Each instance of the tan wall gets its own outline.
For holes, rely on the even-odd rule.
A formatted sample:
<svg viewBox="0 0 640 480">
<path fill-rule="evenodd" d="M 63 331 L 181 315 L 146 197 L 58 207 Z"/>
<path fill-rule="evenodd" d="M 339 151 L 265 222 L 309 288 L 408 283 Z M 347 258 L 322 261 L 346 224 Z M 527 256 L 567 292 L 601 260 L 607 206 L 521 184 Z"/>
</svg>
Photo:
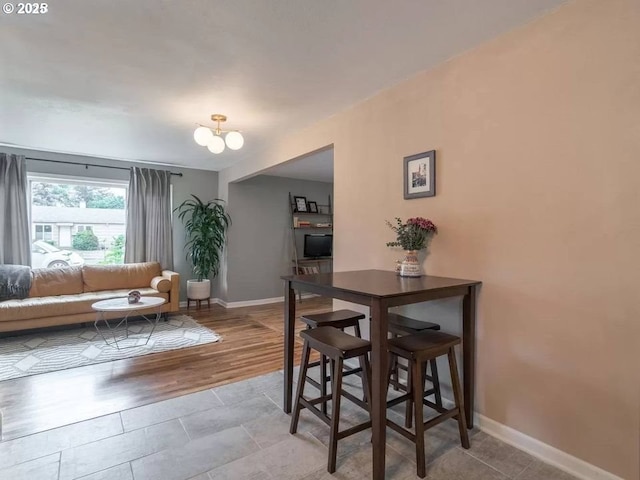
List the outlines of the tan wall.
<svg viewBox="0 0 640 480">
<path fill-rule="evenodd" d="M 426 263 L 428 273 L 483 280 L 479 316 L 477 409 L 487 416 L 625 478 L 638 478 L 639 397 L 637 372 L 640 367 L 640 309 L 634 294 L 640 275 L 640 195 L 640 17 L 630 1 L 581 1 L 373 98 L 347 113 L 343 138 L 335 143 L 336 269 L 347 270 L 365 266 L 390 268 L 397 255 L 387 251 L 383 243 L 391 238 L 383 219 L 419 215 L 431 217 L 441 229 Z M 402 197 L 402 157 L 430 149 L 437 149 L 437 197 L 406 201 Z M 379 120 L 386 116 L 390 121 L 384 135 Z"/>
<path fill-rule="evenodd" d="M 259 169 L 332 142 L 335 147 L 335 268 L 341 270 L 377 267 L 391 269 L 398 255 L 383 246 L 392 237 L 383 220 L 420 215 L 432 218 L 442 231 L 434 241 L 426 264 L 428 273 L 483 280 L 479 304 L 477 410 L 491 418 L 626 479 L 639 479 L 640 393 L 640 309 L 636 291 L 640 280 L 640 10 L 637 0 L 580 0 L 378 95 L 353 108 L 281 142 L 258 163 Z M 431 149 L 437 149 L 437 197 L 405 201 L 402 196 L 402 157 Z M 227 178 L 242 175 L 241 169 L 227 173 Z"/>
</svg>

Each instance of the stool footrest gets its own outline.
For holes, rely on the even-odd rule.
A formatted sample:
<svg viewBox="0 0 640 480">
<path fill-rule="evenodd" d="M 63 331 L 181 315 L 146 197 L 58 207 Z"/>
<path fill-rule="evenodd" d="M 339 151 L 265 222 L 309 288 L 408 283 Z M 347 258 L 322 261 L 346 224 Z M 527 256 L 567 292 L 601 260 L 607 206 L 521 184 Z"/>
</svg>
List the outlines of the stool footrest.
<svg viewBox="0 0 640 480">
<path fill-rule="evenodd" d="M 341 393 L 343 397 L 347 398 L 349 400 L 364 409 L 364 410 L 369 411 L 369 406 L 363 401 L 356 397 L 352 394 L 348 392 L 344 391 L 341 392 Z"/>
<path fill-rule="evenodd" d="M 389 427 L 406 438 L 415 443 L 415 438 L 416 440 L 415 434 L 409 431 L 392 421 L 388 419 L 387 420 L 387 426 Z"/>
<path fill-rule="evenodd" d="M 410 395 L 406 394 L 405 394 L 390 400 L 388 401 L 387 402 L 387 408 L 389 408 L 399 404 L 407 401 Z"/>
<path fill-rule="evenodd" d="M 387 408 L 389 408 L 404 402 L 410 398 L 410 394 L 404 394 L 388 401 L 387 402 Z M 430 401 L 426 399 L 423 399 L 423 404 L 439 412 L 440 413 L 444 413 L 450 411 L 438 405 Z M 424 392 L 424 396 L 429 396 L 435 394 L 435 389 L 431 389 Z"/>
<path fill-rule="evenodd" d="M 362 369 L 359 367 L 343 372 L 343 377 L 350 375 L 362 373 Z M 321 383 L 318 381 L 312 378 L 307 377 L 306 381 L 316 388 L 321 389 Z M 330 378 L 329 374 L 326 378 L 326 381 L 329 382 Z"/>
<path fill-rule="evenodd" d="M 314 379 L 307 377 L 306 382 L 310 384 L 318 389 L 321 389 L 321 385 L 320 382 L 319 382 Z"/>
<path fill-rule="evenodd" d="M 305 408 L 315 415 L 322 421 L 329 426 L 331 425 L 331 421 L 330 417 L 322 412 L 314 406 L 311 402 L 301 396 L 299 399 L 300 404 Z"/>
<path fill-rule="evenodd" d="M 314 405 L 322 402 L 324 400 L 331 399 L 331 395 L 314 399 L 307 399 L 302 396 L 299 400 L 301 405 L 315 415 L 326 424 L 330 426 L 331 424 L 331 418 L 322 412 Z M 338 433 L 336 438 L 341 439 L 371 427 L 371 420 L 367 421 L 349 428 Z M 343 396 L 349 397 L 343 392 Z"/>
<path fill-rule="evenodd" d="M 357 367 L 349 370 L 344 371 L 343 373 L 343 377 L 346 376 L 356 374 L 358 374 L 362 372 L 362 368 L 361 367 Z"/>
<path fill-rule="evenodd" d="M 447 410 L 439 415 L 425 422 L 424 423 L 425 430 L 435 426 L 450 418 L 457 416 L 458 412 L 457 408 Z"/>
<path fill-rule="evenodd" d="M 313 399 L 305 399 L 309 404 L 314 405 L 325 402 L 326 401 L 331 401 L 333 395 L 329 394 L 324 396 L 323 396 Z"/>
<path fill-rule="evenodd" d="M 338 439 L 341 439 L 349 436 L 364 430 L 371 427 L 371 422 L 370 420 L 342 431 L 337 434 Z"/>
</svg>

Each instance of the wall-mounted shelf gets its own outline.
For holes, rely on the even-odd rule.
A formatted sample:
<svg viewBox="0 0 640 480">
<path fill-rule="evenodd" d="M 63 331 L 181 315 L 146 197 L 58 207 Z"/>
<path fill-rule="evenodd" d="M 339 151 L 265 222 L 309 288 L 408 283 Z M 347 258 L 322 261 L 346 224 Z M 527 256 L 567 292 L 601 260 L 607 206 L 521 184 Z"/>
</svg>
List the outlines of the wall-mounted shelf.
<svg viewBox="0 0 640 480">
<path fill-rule="evenodd" d="M 293 195 L 289 192 L 290 222 L 292 246 L 292 265 L 294 274 L 301 274 L 320 273 L 324 271 L 332 272 L 332 257 L 310 258 L 299 258 L 296 243 L 296 231 L 304 230 L 311 231 L 322 231 L 327 233 L 331 233 L 333 229 L 333 213 L 331 199 L 329 194 L 327 204 L 318 204 L 319 212 L 302 212 L 296 211 L 296 206 Z M 296 219 L 301 217 L 314 217 L 314 223 L 331 223 L 331 226 L 317 226 L 313 225 L 303 226 L 296 226 Z M 311 224 L 311 218 L 306 219 Z"/>
<path fill-rule="evenodd" d="M 308 258 L 298 259 L 297 263 L 313 263 L 327 261 L 332 261 L 334 257 L 321 257 L 317 258 Z"/>
<path fill-rule="evenodd" d="M 293 212 L 294 215 L 305 215 L 324 216 L 332 216 L 332 214 L 330 213 L 309 212 Z"/>
</svg>

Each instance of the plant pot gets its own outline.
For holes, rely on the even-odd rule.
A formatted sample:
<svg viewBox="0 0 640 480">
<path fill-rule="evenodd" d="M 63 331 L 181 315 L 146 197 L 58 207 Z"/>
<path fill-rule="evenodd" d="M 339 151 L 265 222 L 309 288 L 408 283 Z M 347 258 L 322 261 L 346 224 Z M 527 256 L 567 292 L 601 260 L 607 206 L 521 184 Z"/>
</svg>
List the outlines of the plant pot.
<svg viewBox="0 0 640 480">
<path fill-rule="evenodd" d="M 187 280 L 187 298 L 194 300 L 201 300 L 210 298 L 211 287 L 209 279 L 204 280 L 200 281 L 194 279 L 190 280 Z"/>
<path fill-rule="evenodd" d="M 422 276 L 422 271 L 421 266 L 418 260 L 418 252 L 414 250 L 410 250 L 405 252 L 405 256 L 400 266 L 400 270 L 399 275 L 405 277 L 418 277 Z"/>
</svg>

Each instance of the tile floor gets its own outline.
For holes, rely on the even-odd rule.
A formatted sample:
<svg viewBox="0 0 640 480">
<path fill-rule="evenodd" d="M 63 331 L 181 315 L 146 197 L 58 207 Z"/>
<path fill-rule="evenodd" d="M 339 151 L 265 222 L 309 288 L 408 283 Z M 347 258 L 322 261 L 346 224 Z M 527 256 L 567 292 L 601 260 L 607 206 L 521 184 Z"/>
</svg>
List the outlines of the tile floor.
<svg viewBox="0 0 640 480">
<path fill-rule="evenodd" d="M 333 476 L 326 473 L 328 427 L 303 409 L 298 434 L 290 435 L 288 431 L 290 417 L 281 411 L 283 373 L 276 372 L 249 380 L 160 402 L 13 440 L 0 443 L 0 480 L 216 480 L 269 479 L 288 480 L 369 479 L 371 475 L 370 432 L 365 431 L 340 441 L 338 448 L 338 470 Z M 472 431 L 470 450 L 460 449 L 456 423 L 452 419 L 429 431 L 427 435 L 427 478 L 431 480 L 452 479 L 495 480 L 504 479 L 531 480 L 570 480 L 574 478 L 482 432 Z M 388 429 L 387 479 L 415 479 L 414 445 Z M 363 412 L 348 401 L 343 401 L 342 427 L 361 421 Z M 351 388 L 358 389 L 358 379 L 347 377 Z M 401 405 L 389 414 L 400 420 Z"/>
</svg>

